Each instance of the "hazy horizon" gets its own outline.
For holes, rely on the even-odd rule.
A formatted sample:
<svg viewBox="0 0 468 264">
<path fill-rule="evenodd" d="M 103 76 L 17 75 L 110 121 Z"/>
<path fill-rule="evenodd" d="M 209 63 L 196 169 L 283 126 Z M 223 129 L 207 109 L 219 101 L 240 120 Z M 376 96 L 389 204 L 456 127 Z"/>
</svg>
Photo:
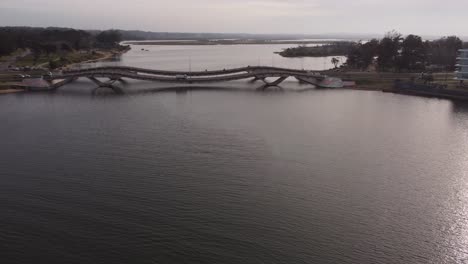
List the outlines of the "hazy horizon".
<svg viewBox="0 0 468 264">
<path fill-rule="evenodd" d="M 195 2 L 186 0 L 172 1 L 164 1 L 136 0 L 132 2 L 103 0 L 99 1 L 82 0 L 76 2 L 52 0 L 3 0 L 0 4 L 0 26 L 31 26 L 46 27 L 51 26 L 101 30 L 113 28 L 127 30 L 138 30 L 158 32 L 217 33 L 284 34 L 355 34 L 378 35 L 394 29 L 404 34 L 412 34 L 435 36 L 459 35 L 464 36 L 468 35 L 461 22 L 466 16 L 463 11 L 468 9 L 468 1 L 455 0 L 450 3 L 431 0 L 415 0 L 410 3 L 400 0 L 389 1 L 373 0 L 342 1 L 338 0 L 242 0 L 238 1 L 216 0 L 202 0 Z"/>
</svg>

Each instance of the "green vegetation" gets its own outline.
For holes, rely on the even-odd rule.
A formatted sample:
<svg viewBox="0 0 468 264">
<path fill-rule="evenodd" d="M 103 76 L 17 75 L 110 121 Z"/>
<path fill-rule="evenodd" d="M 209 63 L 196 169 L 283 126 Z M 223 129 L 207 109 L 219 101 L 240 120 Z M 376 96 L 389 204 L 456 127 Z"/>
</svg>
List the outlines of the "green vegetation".
<svg viewBox="0 0 468 264">
<path fill-rule="evenodd" d="M 118 43 L 122 40 L 122 36 L 120 32 L 116 30 L 107 30 L 109 31 L 104 31 L 98 34 L 95 38 L 96 40 L 95 45 L 102 47 L 109 48 L 113 48 Z"/>
<path fill-rule="evenodd" d="M 412 72 L 430 70 L 442 70 L 453 71 L 455 67 L 458 50 L 462 48 L 468 48 L 468 43 L 463 43 L 458 37 L 454 36 L 445 37 L 431 41 L 427 40 L 425 41 L 419 36 L 411 34 L 405 37 L 401 34 L 395 31 L 390 31 L 381 39 L 375 39 L 365 42 L 337 42 L 321 46 L 310 47 L 304 46 L 300 46 L 286 49 L 278 54 L 287 57 L 313 57 L 336 56 L 346 56 L 347 60 L 346 64 L 349 68 L 363 70 L 367 70 L 370 68 L 380 71 L 393 71 L 400 72 L 405 71 Z M 333 59 L 332 63 L 336 66 L 340 63 Z"/>
<path fill-rule="evenodd" d="M 410 34 L 404 38 L 399 32 L 392 31 L 386 34 L 384 38 L 380 39 L 372 39 L 371 41 L 363 43 L 362 42 L 355 44 L 348 54 L 347 65 L 349 67 L 363 70 L 373 66 L 380 71 L 395 71 L 399 72 L 404 71 L 422 71 L 431 69 L 435 69 L 453 71 L 455 67 L 458 50 L 468 45 L 455 36 L 445 37 L 437 40 L 429 41 L 423 41 L 420 36 Z"/>
<path fill-rule="evenodd" d="M 317 46 L 310 47 L 302 45 L 294 48 L 290 48 L 286 49 L 279 53 L 282 57 L 313 57 L 336 56 L 343 56 L 347 55 L 354 45 L 357 45 L 353 42 L 336 42 L 334 43 Z"/>
<path fill-rule="evenodd" d="M 72 52 L 43 54 L 41 54 L 37 57 L 31 54 L 24 57 L 18 59 L 15 64 L 18 67 L 22 67 L 34 65 L 39 66 L 44 66 L 50 69 L 56 69 L 70 64 L 79 63 L 85 61 L 89 61 L 96 60 L 101 58 L 106 55 L 102 52 L 90 51 L 82 51 L 78 52 L 74 51 Z"/>
<path fill-rule="evenodd" d="M 106 52 L 119 52 L 129 48 L 125 46 L 118 44 L 121 40 L 121 35 L 119 31 L 113 30 L 92 33 L 81 30 L 58 28 L 39 28 L 17 27 L 2 27 L 0 31 L 0 56 L 3 61 L 9 61 L 8 57 L 16 56 L 27 51 L 24 57 L 19 56 L 14 63 L 16 67 L 38 65 L 42 66 L 45 65 L 51 68 L 57 68 L 72 63 L 98 59 L 106 54 Z"/>
<path fill-rule="evenodd" d="M 341 61 L 337 58 L 333 57 L 331 60 L 331 62 L 334 66 L 336 69 L 337 67 L 340 62 Z"/>
</svg>

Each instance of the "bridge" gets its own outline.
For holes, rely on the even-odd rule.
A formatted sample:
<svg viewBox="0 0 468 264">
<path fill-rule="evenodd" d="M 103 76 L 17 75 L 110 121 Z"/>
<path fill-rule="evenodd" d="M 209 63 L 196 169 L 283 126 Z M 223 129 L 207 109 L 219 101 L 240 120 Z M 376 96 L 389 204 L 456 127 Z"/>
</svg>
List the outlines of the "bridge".
<svg viewBox="0 0 468 264">
<path fill-rule="evenodd" d="M 100 67 L 65 71 L 59 74 L 44 76 L 44 78 L 49 84 L 48 90 L 55 90 L 62 86 L 81 78 L 86 78 L 92 81 L 99 87 L 105 87 L 113 89 L 115 91 L 119 90 L 115 83 L 124 81 L 123 78 L 129 79 L 170 83 L 175 83 L 198 84 L 230 81 L 248 79 L 252 79 L 252 81 L 263 81 L 262 89 L 278 85 L 288 78 L 293 77 L 301 82 L 316 85 L 327 77 L 318 73 L 302 70 L 262 66 L 251 66 L 239 68 L 210 71 L 189 71 L 191 72 L 156 70 L 133 67 L 117 66 L 111 66 L 109 67 Z M 276 78 L 269 82 L 268 78 Z"/>
</svg>

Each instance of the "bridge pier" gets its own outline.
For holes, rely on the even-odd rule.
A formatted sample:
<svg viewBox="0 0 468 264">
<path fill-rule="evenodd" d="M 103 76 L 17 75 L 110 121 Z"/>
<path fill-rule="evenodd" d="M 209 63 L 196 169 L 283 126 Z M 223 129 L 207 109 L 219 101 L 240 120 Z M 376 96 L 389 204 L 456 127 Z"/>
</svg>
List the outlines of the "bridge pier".
<svg viewBox="0 0 468 264">
<path fill-rule="evenodd" d="M 249 83 L 254 83 L 260 80 L 264 81 L 265 78 L 264 77 L 262 78 L 263 77 L 254 76 L 253 79 L 249 80 Z"/>
<path fill-rule="evenodd" d="M 111 78 L 110 79 L 110 80 L 117 81 L 121 83 L 125 83 L 127 82 L 120 77 L 113 77 Z"/>
<path fill-rule="evenodd" d="M 45 79 L 46 81 L 49 85 L 49 90 L 54 91 L 61 87 L 78 79 L 77 77 L 70 77 L 59 81 L 55 83 L 52 82 L 52 80 L 46 79 Z"/>
<path fill-rule="evenodd" d="M 276 80 L 272 82 L 268 82 L 264 77 L 262 80 L 264 83 L 265 81 L 265 86 L 264 86 L 265 88 L 273 86 L 277 86 L 289 77 L 290 76 L 284 76 L 280 77 Z"/>
<path fill-rule="evenodd" d="M 319 83 L 318 82 L 316 78 L 308 78 L 296 76 L 295 77 L 300 83 L 305 84 L 303 83 L 310 84 L 315 86 Z"/>
<path fill-rule="evenodd" d="M 313 74 L 307 71 L 263 66 L 253 67 L 248 66 L 242 68 L 217 70 L 211 71 L 189 72 L 173 71 L 157 70 L 118 66 L 111 67 L 100 67 L 87 69 L 67 71 L 62 73 L 50 76 L 50 80 L 59 80 L 59 82 L 54 84 L 49 85 L 58 87 L 64 85 L 58 83 L 66 83 L 78 78 L 88 78 L 99 87 L 111 88 L 115 91 L 121 90 L 116 82 L 125 83 L 125 79 L 132 79 L 137 80 L 178 83 L 180 82 L 188 84 L 199 83 L 220 82 L 238 80 L 250 80 L 250 82 L 262 81 L 265 84 L 264 89 L 274 86 L 278 86 L 289 77 L 294 77 L 303 83 L 315 84 L 325 78 L 325 75 Z M 184 78 L 180 78 L 180 76 L 188 76 Z M 269 81 L 270 78 L 275 81 Z"/>
<path fill-rule="evenodd" d="M 109 88 L 118 93 L 122 92 L 121 91 L 121 89 L 113 85 L 113 84 L 121 78 L 109 78 L 109 80 L 105 82 L 103 82 L 93 76 L 86 77 L 89 79 L 93 82 L 99 87 L 104 88 Z"/>
</svg>

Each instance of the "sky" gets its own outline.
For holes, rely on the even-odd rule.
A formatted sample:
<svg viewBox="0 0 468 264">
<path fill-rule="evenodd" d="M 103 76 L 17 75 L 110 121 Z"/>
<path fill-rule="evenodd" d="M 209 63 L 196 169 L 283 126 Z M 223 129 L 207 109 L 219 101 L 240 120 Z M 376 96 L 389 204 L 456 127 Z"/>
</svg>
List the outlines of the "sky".
<svg viewBox="0 0 468 264">
<path fill-rule="evenodd" d="M 303 34 L 343 33 L 382 34 L 393 29 L 405 34 L 412 34 L 439 36 L 453 35 L 468 36 L 468 0 L 298 0 L 133 0 L 0 0 L 0 26 L 55 26 L 85 29 L 134 29 L 150 31 L 175 32 L 253 33 L 280 33 Z"/>
</svg>

